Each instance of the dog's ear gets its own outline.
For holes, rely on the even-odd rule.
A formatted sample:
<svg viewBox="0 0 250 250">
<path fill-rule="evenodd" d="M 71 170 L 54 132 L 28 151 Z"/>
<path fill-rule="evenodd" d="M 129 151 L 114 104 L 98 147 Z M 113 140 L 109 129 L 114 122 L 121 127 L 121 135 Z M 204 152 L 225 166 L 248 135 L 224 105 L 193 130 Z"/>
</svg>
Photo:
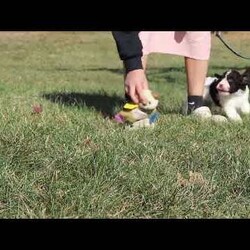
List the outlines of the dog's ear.
<svg viewBox="0 0 250 250">
<path fill-rule="evenodd" d="M 250 86 L 250 68 L 246 69 L 246 70 L 242 75 L 242 83 L 243 85 L 247 85 Z"/>
<path fill-rule="evenodd" d="M 243 74 L 250 74 L 250 68 L 247 68 Z"/>
<path fill-rule="evenodd" d="M 215 77 L 219 79 L 223 78 L 223 76 L 216 73 L 215 72 L 214 77 Z"/>
<path fill-rule="evenodd" d="M 244 85 L 248 85 L 250 88 L 250 79 L 246 77 L 243 77 L 242 84 Z"/>
<path fill-rule="evenodd" d="M 223 79 L 226 75 L 228 71 L 224 72 L 223 74 L 219 74 L 215 73 L 214 76 L 215 77 L 219 79 Z"/>
</svg>

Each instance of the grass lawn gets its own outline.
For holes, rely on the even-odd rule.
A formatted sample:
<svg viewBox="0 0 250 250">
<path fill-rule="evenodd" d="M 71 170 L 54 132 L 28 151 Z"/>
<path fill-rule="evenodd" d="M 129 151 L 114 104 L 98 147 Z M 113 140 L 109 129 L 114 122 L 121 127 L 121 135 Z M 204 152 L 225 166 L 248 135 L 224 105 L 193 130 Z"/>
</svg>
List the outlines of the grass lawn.
<svg viewBox="0 0 250 250">
<path fill-rule="evenodd" d="M 250 218 L 250 123 L 250 118 L 245 117 L 243 125 L 203 123 L 182 115 L 180 109 L 186 94 L 184 63 L 182 57 L 156 54 L 150 56 L 149 62 L 148 78 L 152 89 L 160 94 L 160 107 L 161 117 L 155 129 L 125 130 L 108 118 L 120 109 L 123 102 L 123 82 L 122 63 L 118 57 L 114 41 L 110 32 L 0 32 L 0 218 Z M 238 58 L 226 49 L 218 39 L 213 36 L 209 75 L 221 73 L 230 68 L 243 70 L 250 65 L 249 61 Z M 224 37 L 238 50 L 246 55 L 250 56 L 250 32 L 227 32 Z M 34 106 L 42 106 L 42 112 L 34 113 Z"/>
</svg>

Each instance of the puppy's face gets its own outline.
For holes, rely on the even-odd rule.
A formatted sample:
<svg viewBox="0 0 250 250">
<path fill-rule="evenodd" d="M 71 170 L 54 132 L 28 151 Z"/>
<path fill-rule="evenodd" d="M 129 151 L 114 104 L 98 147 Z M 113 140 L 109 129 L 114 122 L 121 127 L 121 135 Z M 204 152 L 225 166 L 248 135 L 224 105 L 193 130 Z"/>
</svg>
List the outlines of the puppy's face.
<svg viewBox="0 0 250 250">
<path fill-rule="evenodd" d="M 240 93 L 245 91 L 247 86 L 250 87 L 250 68 L 249 68 L 241 75 L 238 71 L 234 70 L 230 70 L 221 75 L 215 74 L 216 79 L 212 82 L 209 88 L 209 92 L 212 99 L 216 105 L 221 106 L 224 98 L 229 98 L 226 96 L 242 94 L 243 93 Z"/>
<path fill-rule="evenodd" d="M 235 93 L 239 90 L 243 90 L 243 92 L 246 88 L 246 84 L 244 83 L 243 82 L 243 77 L 238 71 L 234 70 L 230 70 L 221 75 L 216 75 L 217 79 L 218 78 L 216 86 L 216 90 L 217 90 L 219 95 L 224 95 L 222 96 L 229 95 Z M 250 69 L 249 72 L 246 74 L 250 76 Z"/>
</svg>

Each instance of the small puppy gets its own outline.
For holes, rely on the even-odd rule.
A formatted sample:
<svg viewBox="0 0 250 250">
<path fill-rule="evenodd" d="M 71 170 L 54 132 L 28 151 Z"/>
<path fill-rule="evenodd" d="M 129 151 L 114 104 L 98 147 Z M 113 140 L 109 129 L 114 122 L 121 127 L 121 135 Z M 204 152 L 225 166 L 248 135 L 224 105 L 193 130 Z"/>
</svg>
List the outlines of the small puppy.
<svg viewBox="0 0 250 250">
<path fill-rule="evenodd" d="M 221 75 L 215 74 L 215 77 L 207 77 L 205 83 L 205 89 L 203 97 L 205 102 L 212 102 L 216 105 L 220 107 L 230 121 L 242 122 L 241 114 L 250 114 L 249 92 L 250 80 L 250 67 L 242 74 L 235 70 L 230 70 Z"/>
</svg>

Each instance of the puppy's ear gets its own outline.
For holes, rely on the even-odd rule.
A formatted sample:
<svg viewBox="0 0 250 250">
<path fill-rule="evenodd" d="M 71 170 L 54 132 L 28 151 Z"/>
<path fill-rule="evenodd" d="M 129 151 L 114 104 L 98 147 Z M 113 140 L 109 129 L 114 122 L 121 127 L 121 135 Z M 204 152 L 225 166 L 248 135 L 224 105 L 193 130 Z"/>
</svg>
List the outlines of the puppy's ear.
<svg viewBox="0 0 250 250">
<path fill-rule="evenodd" d="M 243 85 L 247 85 L 250 86 L 250 68 L 248 68 L 242 75 L 242 83 Z"/>
<path fill-rule="evenodd" d="M 246 85 L 250 86 L 250 78 L 246 76 L 243 76 L 242 83 L 244 85 Z"/>
<path fill-rule="evenodd" d="M 215 73 L 214 76 L 215 77 L 219 79 L 223 79 L 226 75 L 228 71 L 224 72 L 224 73 L 220 75 L 220 74 Z"/>
<path fill-rule="evenodd" d="M 250 68 L 247 68 L 243 74 L 250 74 Z"/>
<path fill-rule="evenodd" d="M 222 79 L 223 77 L 223 76 L 216 73 L 215 72 L 214 77 L 215 77 L 219 79 Z"/>
<path fill-rule="evenodd" d="M 218 77 L 221 77 L 221 75 L 220 75 L 216 73 L 215 72 L 214 77 L 220 78 Z"/>
</svg>

